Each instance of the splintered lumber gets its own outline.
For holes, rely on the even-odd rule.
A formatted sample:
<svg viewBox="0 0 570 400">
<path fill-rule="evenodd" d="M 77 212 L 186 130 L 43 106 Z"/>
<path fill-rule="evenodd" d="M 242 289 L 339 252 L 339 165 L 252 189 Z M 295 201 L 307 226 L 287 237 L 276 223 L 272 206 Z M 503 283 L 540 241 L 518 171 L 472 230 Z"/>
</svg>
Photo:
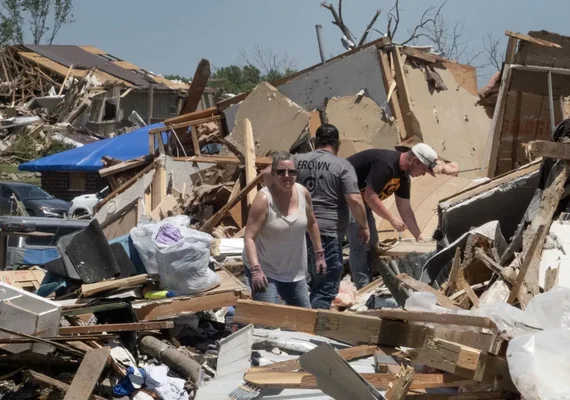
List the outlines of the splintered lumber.
<svg viewBox="0 0 570 400">
<path fill-rule="evenodd" d="M 385 398 L 388 400 L 401 400 L 405 398 L 409 389 L 413 382 L 414 378 L 414 369 L 409 366 L 401 369 L 400 373 L 395 376 L 395 381 L 390 383 L 389 388 L 386 393 Z"/>
<path fill-rule="evenodd" d="M 239 165 L 245 163 L 235 156 L 207 155 L 201 155 L 203 156 L 179 157 L 173 157 L 174 162 L 175 161 L 193 162 L 200 163 L 226 164 L 235 165 Z M 264 168 L 272 164 L 272 157 L 256 157 L 255 163 L 256 167 L 260 168 Z"/>
<path fill-rule="evenodd" d="M 261 182 L 263 178 L 263 174 L 259 174 L 257 177 L 244 187 L 238 194 L 238 195 L 232 198 L 214 215 L 207 221 L 204 224 L 200 229 L 200 231 L 208 233 L 228 214 L 230 210 Z"/>
<path fill-rule="evenodd" d="M 359 314 L 378 317 L 384 319 L 390 319 L 407 321 L 437 323 L 441 324 L 458 325 L 481 327 L 491 329 L 497 328 L 493 321 L 486 317 L 466 315 L 461 315 L 449 313 L 439 313 L 429 312 L 409 311 L 398 309 L 391 309 L 385 308 L 383 309 L 378 309 L 365 311 Z"/>
<path fill-rule="evenodd" d="M 148 278 L 148 274 L 141 274 L 141 275 L 113 280 L 99 282 L 91 284 L 83 284 L 81 287 L 81 295 L 84 297 L 90 297 L 96 294 L 120 288 L 126 288 L 141 285 L 147 282 Z"/>
<path fill-rule="evenodd" d="M 84 326 L 79 326 L 63 327 L 59 329 L 60 336 L 61 335 L 86 334 L 108 332 L 138 331 L 149 330 L 170 329 L 174 327 L 173 321 L 159 321 L 155 322 L 142 322 L 118 324 L 108 324 Z"/>
<path fill-rule="evenodd" d="M 6 328 L 0 327 L 0 331 L 9 334 L 18 336 L 29 339 L 35 342 L 43 343 L 54 347 L 71 355 L 83 357 L 85 352 L 77 350 L 70 346 L 60 343 L 52 341 L 42 338 L 14 331 Z M 60 328 L 60 333 L 61 335 L 61 330 L 66 328 Z"/>
<path fill-rule="evenodd" d="M 180 115 L 176 117 L 168 118 L 162 122 L 166 125 L 171 125 L 183 122 L 196 120 L 213 116 L 219 114 L 216 107 L 211 107 L 206 109 Z"/>
<path fill-rule="evenodd" d="M 257 173 L 255 163 L 256 159 L 255 144 L 251 122 L 248 118 L 245 118 L 243 122 L 245 126 L 244 127 L 244 131 L 245 139 L 244 137 L 245 151 L 245 163 L 246 185 L 255 179 Z M 251 206 L 257 194 L 255 186 L 247 195 L 247 205 Z"/>
<path fill-rule="evenodd" d="M 422 291 L 432 293 L 436 296 L 437 304 L 443 307 L 454 310 L 461 310 L 462 308 L 460 307 L 442 293 L 436 290 L 428 284 L 418 281 L 406 274 L 400 274 L 396 276 L 403 284 L 412 289 L 416 291 Z"/>
<path fill-rule="evenodd" d="M 562 48 L 562 46 L 558 44 L 541 39 L 535 38 L 528 35 L 517 33 L 512 32 L 508 30 L 506 30 L 504 35 L 514 38 L 542 46 L 553 48 Z"/>
<path fill-rule="evenodd" d="M 379 348 L 375 345 L 363 345 L 337 350 L 339 356 L 348 361 L 373 355 Z M 248 371 L 253 372 L 269 371 L 278 372 L 292 372 L 301 369 L 299 362 L 299 359 L 292 359 L 263 366 L 250 368 Z"/>
<path fill-rule="evenodd" d="M 537 140 L 539 141 L 532 141 L 526 144 L 525 146 L 528 152 L 534 157 L 542 157 L 556 159 L 566 160 L 570 160 L 570 142 L 556 142 Z"/>
<path fill-rule="evenodd" d="M 497 384 L 502 388 L 510 391 L 517 392 L 516 388 L 511 380 L 507 360 L 501 357 L 488 354 L 480 350 L 445 340 L 435 339 L 428 342 L 425 347 L 409 351 L 407 356 L 414 361 L 440 370 L 461 376 L 478 382 L 487 383 L 491 385 Z"/>
<path fill-rule="evenodd" d="M 45 375 L 32 370 L 26 370 L 23 372 L 24 376 L 37 382 L 48 386 L 53 387 L 65 393 L 70 387 L 70 385 Z M 92 395 L 88 397 L 83 397 L 83 399 L 88 398 L 94 400 L 105 400 L 105 398 L 100 396 Z"/>
<path fill-rule="evenodd" d="M 252 324 L 303 332 L 319 335 L 353 345 L 372 344 L 390 347 L 422 347 L 428 339 L 436 337 L 454 341 L 487 351 L 495 347 L 496 335 L 453 329 L 432 328 L 421 324 L 409 324 L 405 322 L 368 316 L 346 312 L 340 312 L 324 310 L 317 310 L 272 304 L 240 299 L 237 303 L 234 323 Z"/>
<path fill-rule="evenodd" d="M 149 130 L 149 134 L 154 135 L 171 130 L 177 130 L 178 135 L 178 130 L 192 126 L 192 127 L 210 122 L 216 122 L 222 119 L 222 115 L 214 115 L 209 117 L 198 119 L 190 120 L 174 124 L 167 125 Z M 183 131 L 181 134 L 185 133 Z"/>
<path fill-rule="evenodd" d="M 310 374 L 305 372 L 247 372 L 244 376 L 245 381 L 260 388 L 275 389 L 301 388 L 306 389 L 318 389 L 316 378 Z M 473 380 L 447 374 L 416 374 L 412 383 L 409 389 L 414 390 L 439 388 L 456 387 L 473 384 Z M 387 390 L 390 384 L 395 378 L 395 374 L 364 373 L 360 375 L 374 387 L 379 390 Z"/>
<path fill-rule="evenodd" d="M 93 349 L 87 352 L 75 375 L 67 392 L 63 400 L 83 400 L 89 397 L 92 393 L 106 364 L 110 354 L 110 347 L 104 347 L 97 349 Z"/>
<path fill-rule="evenodd" d="M 312 350 L 304 354 L 299 358 L 299 362 L 303 369 L 311 374 L 315 377 L 318 387 L 326 394 L 335 399 L 376 400 L 380 397 L 379 392 L 373 387 L 359 374 L 328 344 L 322 343 Z"/>
<path fill-rule="evenodd" d="M 104 168 L 100 169 L 99 173 L 101 177 L 105 177 L 132 169 L 141 166 L 148 164 L 149 160 L 142 158 L 143 159 L 138 159 L 126 161 L 121 163 Z"/>
<path fill-rule="evenodd" d="M 541 225 L 538 229 L 534 237 L 527 254 L 523 261 L 514 284 L 513 285 L 507 301 L 508 304 L 513 304 L 513 303 L 519 295 L 520 290 L 527 277 L 527 273 L 532 262 L 535 257 L 535 254 L 540 243 L 543 243 L 545 239 L 544 236 L 545 226 Z M 539 247 L 542 249 L 542 246 Z M 525 305 L 528 303 L 524 303 Z"/>
<path fill-rule="evenodd" d="M 197 67 L 192 80 L 184 103 L 179 115 L 182 115 L 196 111 L 208 82 L 211 73 L 210 64 L 207 59 L 201 59 Z"/>
</svg>

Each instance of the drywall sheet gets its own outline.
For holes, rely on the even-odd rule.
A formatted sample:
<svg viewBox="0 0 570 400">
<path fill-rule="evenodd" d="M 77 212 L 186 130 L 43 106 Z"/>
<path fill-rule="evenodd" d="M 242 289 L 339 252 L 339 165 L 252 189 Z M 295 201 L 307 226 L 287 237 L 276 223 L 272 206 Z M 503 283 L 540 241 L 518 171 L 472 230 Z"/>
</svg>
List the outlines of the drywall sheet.
<svg viewBox="0 0 570 400">
<path fill-rule="evenodd" d="M 308 125 L 310 118 L 310 114 L 300 106 L 282 94 L 275 88 L 266 82 L 262 82 L 254 89 L 240 105 L 236 115 L 236 123 L 229 139 L 241 149 L 244 149 L 245 128 L 244 123 L 246 117 L 251 122 L 257 155 L 264 156 L 272 151 L 287 150 L 294 144 Z"/>
<path fill-rule="evenodd" d="M 340 157 L 345 158 L 350 156 L 357 152 L 372 148 L 393 149 L 399 142 L 399 136 L 396 124 L 396 121 L 391 121 L 384 116 L 381 108 L 370 98 L 366 96 L 348 96 L 344 97 L 336 97 L 329 100 L 326 110 L 326 115 L 329 123 L 333 124 L 338 128 L 341 139 L 341 144 L 339 152 Z"/>
<path fill-rule="evenodd" d="M 308 110 L 317 109 L 323 111 L 327 100 L 333 97 L 353 95 L 364 88 L 368 96 L 378 104 L 383 106 L 386 102 L 386 91 L 383 83 L 381 66 L 377 48 L 373 45 L 357 53 L 348 56 L 344 58 L 332 61 L 292 80 L 278 87 L 279 91 L 301 106 Z"/>
<path fill-rule="evenodd" d="M 453 195 L 474 185 L 473 181 L 464 178 L 438 174 L 435 178 L 429 175 L 412 179 L 411 190 L 411 205 L 423 237 L 427 239 L 432 236 L 438 224 L 437 206 L 441 200 Z M 381 232 L 385 230 L 394 230 L 390 223 L 375 215 L 380 240 L 393 239 L 398 238 L 398 234 L 394 231 L 390 232 Z M 395 196 L 391 196 L 383 202 L 392 215 L 399 216 L 395 200 Z M 402 234 L 402 238 L 414 238 L 408 230 Z"/>
<path fill-rule="evenodd" d="M 413 67 L 407 63 L 405 70 L 412 110 L 419 123 L 424 142 L 432 146 L 441 157 L 458 163 L 461 170 L 481 169 L 491 124 L 491 119 L 485 111 L 484 107 L 476 105 L 479 97 L 467 83 L 470 79 L 465 73 L 460 75 L 458 70 L 453 70 L 440 66 L 434 66 L 435 71 L 439 74 L 448 89 L 437 92 L 426 80 L 424 67 Z M 485 169 L 462 173 L 463 178 L 476 178 L 487 174 Z M 458 83 L 456 76 L 462 76 Z M 467 71 L 468 66 L 461 66 Z"/>
</svg>

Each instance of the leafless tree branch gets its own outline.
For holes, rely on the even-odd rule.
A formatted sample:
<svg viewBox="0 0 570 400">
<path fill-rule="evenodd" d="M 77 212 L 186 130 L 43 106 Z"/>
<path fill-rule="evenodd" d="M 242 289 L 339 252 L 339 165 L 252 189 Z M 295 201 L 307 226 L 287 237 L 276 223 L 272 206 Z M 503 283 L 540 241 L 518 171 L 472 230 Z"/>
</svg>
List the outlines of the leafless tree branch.
<svg viewBox="0 0 570 400">
<path fill-rule="evenodd" d="M 447 0 L 439 7 L 433 18 L 427 18 L 436 8 L 432 6 L 425 10 L 421 17 L 420 22 L 414 29 L 410 37 L 406 40 L 400 43 L 403 45 L 405 45 L 422 36 L 421 31 L 430 23 L 434 24 Z M 424 33 L 423 36 L 427 36 Z"/>
<path fill-rule="evenodd" d="M 348 39 L 354 43 L 355 39 L 349 29 L 348 29 L 332 4 L 324 1 L 321 4 L 322 7 L 329 9 L 334 19 L 333 24 L 337 25 L 341 30 L 344 35 Z M 342 9 L 342 0 L 339 0 L 339 10 Z"/>
<path fill-rule="evenodd" d="M 380 15 L 382 10 L 378 9 L 368 25 L 360 40 L 358 44 L 358 46 L 362 46 L 366 41 L 368 35 L 376 21 Z"/>
<path fill-rule="evenodd" d="M 502 66 L 505 56 L 504 52 L 500 52 L 500 40 L 495 38 L 492 33 L 488 33 L 486 37 L 483 40 L 483 46 L 484 52 L 487 56 L 488 62 L 487 66 L 489 65 L 494 67 L 497 70 L 501 70 Z"/>
<path fill-rule="evenodd" d="M 392 39 L 395 35 L 398 29 L 400 18 L 399 0 L 396 0 L 394 5 L 393 7 L 389 12 L 389 17 L 387 33 L 388 37 Z M 391 28 L 392 21 L 395 21 L 394 29 L 392 31 Z M 395 13 L 394 15 L 394 11 L 395 9 Z"/>
</svg>

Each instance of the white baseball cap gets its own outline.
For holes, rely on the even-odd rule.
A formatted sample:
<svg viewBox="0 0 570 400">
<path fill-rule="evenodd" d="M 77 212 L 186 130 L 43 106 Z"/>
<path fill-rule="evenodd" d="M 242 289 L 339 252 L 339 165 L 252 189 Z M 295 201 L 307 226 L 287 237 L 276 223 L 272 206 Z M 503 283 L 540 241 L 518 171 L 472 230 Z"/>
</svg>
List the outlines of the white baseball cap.
<svg viewBox="0 0 570 400">
<path fill-rule="evenodd" d="M 437 164 L 438 155 L 434 149 L 428 145 L 424 143 L 420 143 L 413 146 L 411 150 L 416 157 L 427 167 L 430 174 L 435 177 L 435 173 L 433 171 Z"/>
</svg>

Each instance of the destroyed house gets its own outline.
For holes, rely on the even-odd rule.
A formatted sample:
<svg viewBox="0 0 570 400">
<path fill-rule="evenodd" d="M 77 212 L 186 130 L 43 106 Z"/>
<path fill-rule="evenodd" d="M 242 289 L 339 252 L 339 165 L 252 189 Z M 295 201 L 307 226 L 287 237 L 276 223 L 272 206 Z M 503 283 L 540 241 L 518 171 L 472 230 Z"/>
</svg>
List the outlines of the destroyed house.
<svg viewBox="0 0 570 400">
<path fill-rule="evenodd" d="M 34 99 L 55 95 L 64 96 L 73 81 L 85 79 L 89 70 L 89 92 L 87 104 L 73 120 L 73 125 L 77 128 L 84 128 L 95 133 L 106 136 L 132 124 L 128 118 L 135 111 L 148 125 L 177 115 L 188 90 L 188 84 L 177 81 L 172 81 L 92 46 L 58 45 L 19 45 L 2 48 L 0 75 L 0 97 L 11 103 L 22 104 Z M 199 107 L 209 107 L 213 102 L 212 90 L 206 88 Z"/>
</svg>

